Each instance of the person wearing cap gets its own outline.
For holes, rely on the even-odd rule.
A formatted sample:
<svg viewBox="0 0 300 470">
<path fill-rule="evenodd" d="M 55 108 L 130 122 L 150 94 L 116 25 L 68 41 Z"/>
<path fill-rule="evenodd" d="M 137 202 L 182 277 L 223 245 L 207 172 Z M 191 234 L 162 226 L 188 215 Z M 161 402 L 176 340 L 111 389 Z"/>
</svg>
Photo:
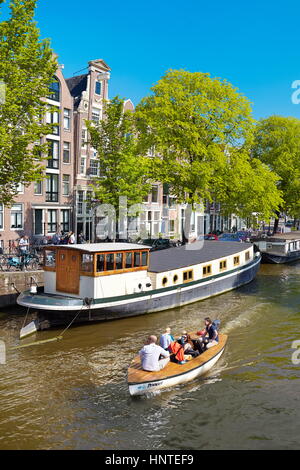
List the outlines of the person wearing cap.
<svg viewBox="0 0 300 470">
<path fill-rule="evenodd" d="M 165 331 L 165 333 L 160 336 L 160 342 L 159 340 L 160 345 L 163 349 L 168 350 L 169 345 L 175 340 L 173 336 L 171 335 L 171 331 L 170 327 L 167 327 Z"/>
<path fill-rule="evenodd" d="M 143 348 L 138 352 L 140 356 L 143 370 L 151 372 L 161 370 L 168 364 L 170 360 L 170 356 L 168 352 L 160 346 L 156 344 L 157 340 L 157 336 L 152 335 L 148 337 L 148 338 L 146 343 Z M 163 356 L 163 359 L 160 359 L 160 356 Z"/>
</svg>

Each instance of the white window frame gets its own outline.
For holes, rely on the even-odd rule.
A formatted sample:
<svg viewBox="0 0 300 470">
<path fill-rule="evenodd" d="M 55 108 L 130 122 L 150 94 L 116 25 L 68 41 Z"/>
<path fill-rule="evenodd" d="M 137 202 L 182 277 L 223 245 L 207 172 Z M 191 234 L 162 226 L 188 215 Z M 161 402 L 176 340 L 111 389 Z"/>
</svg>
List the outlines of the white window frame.
<svg viewBox="0 0 300 470">
<path fill-rule="evenodd" d="M 24 208 L 23 203 L 16 203 L 12 205 L 10 211 L 10 229 L 13 230 L 19 230 L 24 228 Z M 19 226 L 13 226 L 12 221 L 12 216 L 14 215 L 18 215 L 20 214 L 21 216 L 21 225 Z M 18 210 L 13 208 L 17 206 L 19 206 L 21 209 Z M 17 217 L 16 220 L 17 222 Z"/>
<path fill-rule="evenodd" d="M 63 120 L 64 130 L 69 131 L 71 130 L 71 109 L 67 108 L 64 108 L 63 113 Z M 66 125 L 67 122 L 67 127 Z"/>
</svg>

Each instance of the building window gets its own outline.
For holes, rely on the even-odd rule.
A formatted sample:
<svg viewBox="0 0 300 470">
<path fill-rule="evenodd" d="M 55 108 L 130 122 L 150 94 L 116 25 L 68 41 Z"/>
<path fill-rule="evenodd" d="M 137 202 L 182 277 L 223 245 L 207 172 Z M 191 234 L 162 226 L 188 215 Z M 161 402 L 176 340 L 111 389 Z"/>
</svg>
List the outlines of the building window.
<svg viewBox="0 0 300 470">
<path fill-rule="evenodd" d="M 97 81 L 95 83 L 95 94 L 100 95 L 101 95 L 101 82 Z"/>
<path fill-rule="evenodd" d="M 152 203 L 157 203 L 158 201 L 158 185 L 154 185 L 156 186 L 152 186 Z"/>
<path fill-rule="evenodd" d="M 92 108 L 92 121 L 96 123 L 99 123 L 100 117 L 100 109 L 96 108 Z"/>
<path fill-rule="evenodd" d="M 49 92 L 48 99 L 49 99 L 56 101 L 60 101 L 60 85 L 59 80 L 55 77 L 53 77 L 53 81 L 49 87 Z"/>
<path fill-rule="evenodd" d="M 17 189 L 16 187 L 18 193 L 20 194 L 24 194 L 24 184 L 22 183 L 18 183 L 17 185 Z"/>
<path fill-rule="evenodd" d="M 82 191 L 78 191 L 78 195 L 77 208 L 77 213 L 78 215 L 82 215 L 83 213 L 83 208 L 84 196 L 84 192 Z"/>
<path fill-rule="evenodd" d="M 13 204 L 11 208 L 11 228 L 14 229 L 19 229 L 23 228 L 23 205 L 21 204 Z"/>
<path fill-rule="evenodd" d="M 70 142 L 64 142 L 63 145 L 63 163 L 70 163 Z"/>
<path fill-rule="evenodd" d="M 82 129 L 81 136 L 82 137 L 81 142 L 81 147 L 85 147 L 87 142 L 87 129 Z"/>
<path fill-rule="evenodd" d="M 188 282 L 192 280 L 193 280 L 193 270 L 187 270 L 189 271 L 184 271 L 183 274 L 183 282 Z"/>
<path fill-rule="evenodd" d="M 64 129 L 66 130 L 70 130 L 71 111 L 70 109 L 64 108 Z"/>
<path fill-rule="evenodd" d="M 219 270 L 222 271 L 226 269 L 227 267 L 227 260 L 222 260 L 224 261 L 220 261 L 219 266 Z"/>
<path fill-rule="evenodd" d="M 86 159 L 85 157 L 81 157 L 80 160 L 80 174 L 85 175 L 86 173 Z"/>
<path fill-rule="evenodd" d="M 233 263 L 235 267 L 236 266 L 240 264 L 240 258 L 239 256 L 235 256 L 233 259 Z"/>
<path fill-rule="evenodd" d="M 34 194 L 37 195 L 42 195 L 42 181 L 38 181 L 34 182 Z"/>
<path fill-rule="evenodd" d="M 0 229 L 3 229 L 4 225 L 4 210 L 3 203 L 0 203 Z"/>
<path fill-rule="evenodd" d="M 46 202 L 58 202 L 58 190 L 59 184 L 58 175 L 54 174 L 47 174 L 46 185 Z"/>
<path fill-rule="evenodd" d="M 62 228 L 63 232 L 69 232 L 70 230 L 70 210 L 66 210 L 64 208 L 61 212 L 62 218 Z"/>
<path fill-rule="evenodd" d="M 57 230 L 57 210 L 55 209 L 49 209 L 48 212 L 48 233 L 55 233 Z"/>
<path fill-rule="evenodd" d="M 250 257 L 250 253 L 248 250 L 245 254 L 245 261 L 249 261 Z"/>
<path fill-rule="evenodd" d="M 211 265 L 206 265 L 208 266 L 203 266 L 202 273 L 203 271 L 203 276 L 207 276 L 211 275 L 212 271 Z"/>
<path fill-rule="evenodd" d="M 94 159 L 91 159 L 90 162 L 90 168 L 89 172 L 90 176 L 99 176 L 99 161 Z"/>
<path fill-rule="evenodd" d="M 58 169 L 59 167 L 59 142 L 57 141 L 52 140 L 48 140 L 48 156 L 47 167 L 53 169 Z"/>
<path fill-rule="evenodd" d="M 171 232 L 175 232 L 175 220 L 169 220 L 169 231 Z"/>
<path fill-rule="evenodd" d="M 46 123 L 51 125 L 52 127 L 52 129 L 51 134 L 55 135 L 59 135 L 59 111 L 55 110 L 51 109 L 53 110 L 48 110 L 46 113 Z"/>
<path fill-rule="evenodd" d="M 69 196 L 70 192 L 70 175 L 63 175 L 63 195 L 65 196 Z"/>
</svg>

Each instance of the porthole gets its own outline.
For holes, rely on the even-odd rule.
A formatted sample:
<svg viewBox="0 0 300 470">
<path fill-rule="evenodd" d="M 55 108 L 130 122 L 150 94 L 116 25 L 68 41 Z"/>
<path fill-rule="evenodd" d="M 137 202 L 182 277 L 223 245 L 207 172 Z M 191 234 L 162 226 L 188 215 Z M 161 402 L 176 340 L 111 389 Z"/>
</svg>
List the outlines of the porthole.
<svg viewBox="0 0 300 470">
<path fill-rule="evenodd" d="M 173 277 L 173 282 L 175 285 L 178 281 L 178 276 L 176 273 Z"/>
<path fill-rule="evenodd" d="M 167 285 L 168 281 L 167 277 L 164 277 L 162 281 L 163 286 L 165 287 Z"/>
</svg>

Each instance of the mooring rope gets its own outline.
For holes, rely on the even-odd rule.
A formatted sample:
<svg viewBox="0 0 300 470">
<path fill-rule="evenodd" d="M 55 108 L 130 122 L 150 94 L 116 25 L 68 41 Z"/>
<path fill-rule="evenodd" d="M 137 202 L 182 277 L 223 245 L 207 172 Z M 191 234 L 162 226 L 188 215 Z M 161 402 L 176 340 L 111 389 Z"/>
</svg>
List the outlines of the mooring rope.
<svg viewBox="0 0 300 470">
<path fill-rule="evenodd" d="M 83 302 L 83 303 L 80 309 L 72 320 L 59 336 L 52 338 L 44 340 L 37 341 L 30 343 L 25 344 L 12 347 L 9 349 L 19 349 L 31 346 L 33 346 L 46 343 L 48 342 L 52 342 L 57 341 L 63 339 L 63 336 L 68 329 L 73 323 L 82 311 L 84 306 L 86 306 L 86 302 Z M 89 312 L 91 307 L 89 303 Z M 29 308 L 28 308 L 26 317 L 29 311 Z"/>
</svg>

